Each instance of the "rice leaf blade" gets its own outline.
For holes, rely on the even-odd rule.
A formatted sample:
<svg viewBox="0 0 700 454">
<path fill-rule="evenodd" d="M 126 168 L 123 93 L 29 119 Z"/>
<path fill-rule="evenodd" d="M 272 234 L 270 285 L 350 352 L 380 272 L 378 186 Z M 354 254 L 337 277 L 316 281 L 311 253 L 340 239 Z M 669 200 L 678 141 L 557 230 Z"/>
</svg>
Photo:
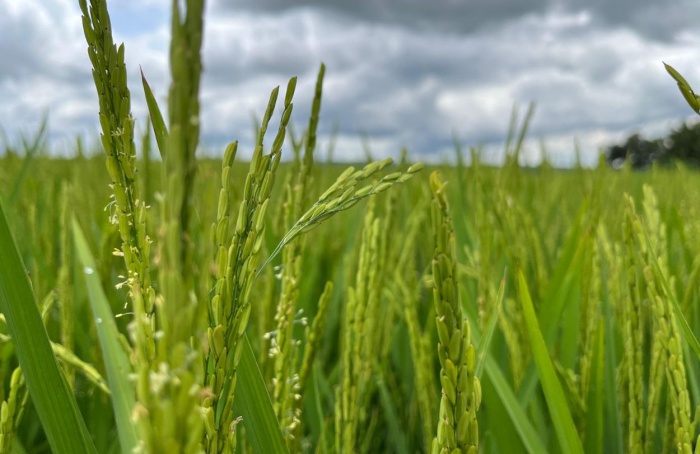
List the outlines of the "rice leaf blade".
<svg viewBox="0 0 700 454">
<path fill-rule="evenodd" d="M 665 69 L 678 84 L 690 87 L 690 86 L 686 79 L 676 70 L 671 65 L 667 64 L 664 62 Z"/>
<path fill-rule="evenodd" d="M 242 416 L 242 421 L 246 430 L 246 434 L 255 453 L 263 454 L 268 453 L 288 453 L 288 449 L 276 418 L 265 383 L 246 333 L 243 337 L 242 353 L 237 374 L 237 388 L 234 403 L 234 413 Z"/>
<path fill-rule="evenodd" d="M 319 370 L 318 364 L 314 364 L 312 374 L 313 386 L 309 388 L 313 390 L 312 397 L 314 402 L 314 406 L 317 416 L 317 422 L 316 426 L 319 433 L 318 440 L 318 444 L 320 447 L 320 451 L 324 454 L 328 454 L 327 440 L 331 436 L 326 436 L 327 428 L 323 421 L 323 411 L 321 401 L 321 392 L 319 388 L 319 381 L 323 379 Z"/>
<path fill-rule="evenodd" d="M 537 368 L 547 404 L 556 433 L 563 452 L 570 453 L 584 453 L 583 448 L 570 411 L 566 403 L 566 397 L 556 374 L 544 339 L 540 329 L 524 275 L 521 269 L 518 269 L 517 278 L 523 312 L 530 339 L 531 347 L 535 363 Z"/>
<path fill-rule="evenodd" d="M 496 298 L 496 305 L 486 327 L 485 332 L 478 344 L 477 351 L 477 358 L 475 366 L 475 373 L 476 377 L 481 378 L 484 366 L 484 359 L 488 353 L 489 347 L 491 343 L 500 314 L 502 303 L 504 297 L 506 280 L 504 276 L 501 282 Z"/>
<path fill-rule="evenodd" d="M 700 97 L 696 95 L 687 81 L 682 75 L 671 66 L 665 63 L 664 62 L 665 69 L 669 74 L 677 83 L 679 89 L 689 105 L 696 113 L 700 113 Z"/>
<path fill-rule="evenodd" d="M 537 432 L 529 420 L 515 393 L 495 359 L 487 353 L 484 358 L 483 363 L 484 370 L 496 391 L 501 401 L 507 410 L 513 424 L 521 440 L 529 453 L 534 454 L 542 453 L 547 451 Z M 466 312 L 465 317 L 472 327 L 472 342 L 479 343 L 480 334 L 478 332 L 478 325 Z"/>
<path fill-rule="evenodd" d="M 611 304 L 609 298 L 607 291 L 603 303 L 603 316 L 605 333 L 604 336 L 604 384 L 605 388 L 603 392 L 607 396 L 616 396 L 618 391 L 616 379 L 617 375 L 616 370 L 617 366 L 614 334 L 615 334 Z M 606 446 L 614 446 L 617 452 L 624 452 L 623 432 L 619 404 L 617 398 L 606 398 L 605 405 L 605 434 Z M 602 261 L 604 267 L 606 261 Z"/>
<path fill-rule="evenodd" d="M 484 368 L 502 402 L 507 409 L 513 423 L 519 436 L 529 453 L 534 454 L 546 452 L 548 451 L 540 439 L 538 433 L 530 422 L 525 411 L 520 405 L 516 396 L 501 369 L 492 357 L 487 356 L 484 362 Z"/>
<path fill-rule="evenodd" d="M 573 227 L 569 233 L 566 244 L 549 281 L 548 287 L 543 299 L 538 317 L 543 337 L 548 347 L 553 344 L 559 326 L 557 322 L 566 303 L 575 293 L 579 279 L 579 272 L 582 262 L 585 245 L 581 238 L 581 224 L 588 207 L 588 202 L 585 202 L 580 209 Z M 536 366 L 532 363 L 527 371 L 522 384 L 518 392 L 519 400 L 523 406 L 529 403 L 535 391 L 538 380 Z"/>
<path fill-rule="evenodd" d="M 4 252 L 0 264 L 0 310 L 5 316 L 7 324 L 28 389 L 49 443 L 53 452 L 61 454 L 84 453 L 96 453 L 96 449 L 89 435 L 84 421 L 79 411 L 76 401 L 60 371 L 50 343 L 48 335 L 35 302 L 34 296 L 18 250 L 13 238 L 1 202 L 0 204 L 0 250 Z"/>
<path fill-rule="evenodd" d="M 605 340 L 604 324 L 602 318 L 599 322 L 596 334 L 591 373 L 591 383 L 589 387 L 587 399 L 586 425 L 585 444 L 585 452 L 591 453 L 596 452 L 604 452 L 604 395 Z"/>
<path fill-rule="evenodd" d="M 406 436 L 401 427 L 400 420 L 397 409 L 392 400 L 391 395 L 384 380 L 380 367 L 376 364 L 377 382 L 381 407 L 385 414 L 387 421 L 387 425 L 388 437 L 397 452 L 410 452 L 407 443 Z"/>
<path fill-rule="evenodd" d="M 135 428 L 132 422 L 131 416 L 135 403 L 135 396 L 133 386 L 129 381 L 128 377 L 131 372 L 131 368 L 128 357 L 118 339 L 119 333 L 111 309 L 100 280 L 95 262 L 84 235 L 77 221 L 73 218 L 73 234 L 78 258 L 83 268 L 89 303 L 91 308 L 107 374 L 114 414 L 122 452 L 133 452 L 138 444 L 138 440 Z"/>
<path fill-rule="evenodd" d="M 142 69 L 141 74 L 142 82 L 151 121 L 160 155 L 162 159 L 166 152 L 165 148 L 167 143 L 168 133 L 167 127 L 160 109 L 153 93 L 148 83 Z"/>
</svg>

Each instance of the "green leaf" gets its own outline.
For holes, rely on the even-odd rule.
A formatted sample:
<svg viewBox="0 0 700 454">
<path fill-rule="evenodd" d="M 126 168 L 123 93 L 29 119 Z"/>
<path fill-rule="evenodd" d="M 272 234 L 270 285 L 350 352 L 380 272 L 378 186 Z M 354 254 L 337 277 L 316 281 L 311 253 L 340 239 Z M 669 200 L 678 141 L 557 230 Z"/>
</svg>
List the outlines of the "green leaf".
<svg viewBox="0 0 700 454">
<path fill-rule="evenodd" d="M 118 339 L 120 335 L 99 277 L 96 264 L 84 235 L 77 221 L 73 218 L 73 232 L 77 255 L 83 270 L 88 294 L 88 298 L 93 315 L 110 388 L 114 414 L 122 452 L 133 452 L 139 443 L 135 428 L 131 421 L 131 414 L 135 404 L 134 388 L 128 377 L 132 371 L 127 355 Z"/>
<path fill-rule="evenodd" d="M 583 448 L 569 409 L 566 403 L 566 397 L 559 382 L 544 339 L 540 330 L 523 271 L 518 268 L 517 275 L 518 288 L 522 305 L 524 317 L 529 335 L 533 357 L 539 374 L 542 387 L 553 424 L 563 452 L 570 453 L 584 453 Z"/>
<path fill-rule="evenodd" d="M 165 149 L 168 136 L 168 131 L 163 117 L 156 100 L 142 70 L 141 69 L 141 74 L 144 91 L 151 121 L 160 155 L 162 159 L 167 151 Z"/>
<path fill-rule="evenodd" d="M 324 380 L 323 376 L 322 376 L 318 362 L 317 362 L 312 365 L 313 370 L 312 374 L 313 386 L 306 388 L 312 390 L 313 406 L 308 407 L 313 409 L 315 413 L 316 424 L 312 425 L 312 431 L 315 427 L 319 434 L 316 438 L 318 440 L 317 445 L 321 448 L 316 450 L 324 454 L 328 454 L 327 441 L 328 437 L 326 435 L 327 427 L 324 423 L 323 416 L 324 415 L 321 400 L 321 393 L 319 387 L 319 381 Z M 311 412 L 312 411 L 307 411 L 307 417 Z"/>
<path fill-rule="evenodd" d="M 603 337 L 605 350 L 604 357 L 604 388 L 603 392 L 606 397 L 605 402 L 605 445 L 611 447 L 614 452 L 624 452 L 624 437 L 620 412 L 620 404 L 618 399 L 617 378 L 617 359 L 615 340 L 615 329 L 614 318 L 610 300 L 610 290 L 606 281 L 603 284 L 604 291 L 603 298 L 603 316 L 605 333 Z M 609 267 L 605 260 L 601 260 L 601 274 L 604 276 L 609 275 Z"/>
<path fill-rule="evenodd" d="M 384 380 L 379 364 L 375 364 L 375 372 L 377 376 L 377 382 L 381 407 L 385 416 L 387 424 L 387 439 L 397 452 L 408 453 L 409 451 L 405 434 L 401 427 L 401 421 L 398 415 L 398 412 L 393 400 Z"/>
<path fill-rule="evenodd" d="M 493 381 L 486 377 L 481 382 L 482 402 L 488 402 L 488 410 L 479 415 L 480 441 L 480 450 L 484 453 L 532 453 L 532 448 L 527 448 L 519 436 L 510 414 L 497 391 Z M 547 436 L 546 431 L 534 434 L 544 440 Z M 432 438 L 425 452 L 430 452 Z M 528 416 L 531 416 L 531 410 L 528 409 Z"/>
<path fill-rule="evenodd" d="M 665 69 L 677 83 L 679 89 L 684 97 L 686 101 L 690 106 L 696 113 L 700 114 L 700 97 L 696 96 L 690 85 L 681 74 L 672 67 L 664 62 Z"/>
<path fill-rule="evenodd" d="M 604 452 L 604 445 L 603 441 L 604 429 L 604 395 L 605 397 L 604 368 L 605 364 L 604 359 L 605 353 L 604 324 L 602 318 L 599 322 L 595 337 L 590 380 L 587 399 L 585 446 L 585 452 L 589 453 Z"/>
<path fill-rule="evenodd" d="M 486 327 L 485 332 L 478 344 L 476 354 L 475 375 L 478 379 L 482 376 L 484 365 L 484 360 L 488 352 L 498 320 L 500 316 L 500 310 L 504 296 L 506 280 L 504 276 L 501 282 L 496 298 L 496 304 Z"/>
<path fill-rule="evenodd" d="M 13 442 L 12 449 L 12 454 L 28 454 L 26 449 L 22 443 L 22 440 L 18 438 L 15 438 Z"/>
<path fill-rule="evenodd" d="M 582 203 L 558 260 L 552 273 L 540 306 L 539 320 L 543 336 L 547 345 L 552 346 L 556 339 L 556 335 L 560 327 L 559 322 L 563 310 L 567 303 L 576 293 L 580 278 L 579 273 L 585 252 L 590 245 L 585 241 L 586 237 L 583 233 L 585 217 L 590 205 L 590 199 L 588 198 Z M 535 365 L 531 364 L 527 370 L 518 393 L 519 400 L 523 406 L 527 405 L 534 394 L 538 380 Z"/>
<path fill-rule="evenodd" d="M 52 451 L 59 454 L 96 453 L 95 447 L 89 435 L 73 395 L 60 371 L 36 303 L 26 271 L 11 233 L 0 202 L 0 250 L 2 254 L 0 261 L 0 310 L 5 316 L 7 324 L 28 389 Z"/>
<path fill-rule="evenodd" d="M 22 165 L 16 177 L 12 187 L 8 201 L 10 207 L 14 205 L 21 188 L 29 172 L 32 163 L 41 150 L 42 145 L 44 145 L 46 140 L 48 128 L 48 115 L 46 114 L 43 118 L 38 130 L 34 136 L 31 145 L 25 136 L 22 137 L 24 152 L 24 157 L 22 161 Z"/>
<path fill-rule="evenodd" d="M 530 454 L 538 454 L 548 452 L 541 440 L 538 433 L 529 420 L 527 415 L 521 406 L 515 394 L 500 368 L 493 358 L 490 355 L 485 358 L 484 366 L 486 374 L 491 381 L 501 401 L 506 408 L 521 440 Z"/>
<path fill-rule="evenodd" d="M 237 372 L 237 385 L 234 402 L 234 412 L 242 417 L 248 439 L 255 453 L 263 454 L 270 453 L 289 453 L 281 431 L 263 378 L 246 334 L 243 338 L 242 354 Z"/>
<path fill-rule="evenodd" d="M 683 85 L 689 88 L 690 88 L 690 85 L 682 75 L 670 65 L 665 63 L 666 62 L 661 62 L 663 63 L 666 70 L 671 76 L 679 85 Z"/>
<path fill-rule="evenodd" d="M 534 454 L 539 454 L 547 451 L 538 434 L 532 425 L 512 388 L 505 377 L 498 364 L 491 355 L 487 354 L 484 358 L 484 369 L 502 403 L 507 410 L 513 424 L 521 440 L 529 453 Z M 473 342 L 479 342 L 480 334 L 478 331 L 478 325 L 470 316 L 464 313 L 471 328 Z"/>
</svg>

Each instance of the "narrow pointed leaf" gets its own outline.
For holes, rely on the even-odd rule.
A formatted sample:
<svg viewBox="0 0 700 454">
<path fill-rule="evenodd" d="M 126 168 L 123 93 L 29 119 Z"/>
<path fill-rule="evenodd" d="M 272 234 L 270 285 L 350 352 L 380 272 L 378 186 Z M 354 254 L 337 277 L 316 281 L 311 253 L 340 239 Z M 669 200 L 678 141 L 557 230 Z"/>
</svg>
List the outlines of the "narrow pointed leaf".
<svg viewBox="0 0 700 454">
<path fill-rule="evenodd" d="M 683 85 L 689 88 L 690 88 L 690 85 L 682 75 L 670 65 L 663 62 L 664 66 L 666 70 L 671 76 L 679 85 Z"/>
<path fill-rule="evenodd" d="M 263 378 L 246 334 L 242 339 L 243 349 L 237 373 L 237 385 L 234 403 L 234 412 L 242 417 L 247 437 L 255 453 L 261 454 L 270 453 L 289 453 L 278 422 Z"/>
<path fill-rule="evenodd" d="M 558 320 L 567 302 L 577 289 L 580 269 L 584 252 L 587 248 L 583 234 L 584 220 L 590 206 L 590 198 L 586 198 L 580 207 L 575 220 L 569 232 L 561 253 L 549 280 L 540 308 L 539 321 L 545 341 L 551 348 L 556 339 L 556 334 L 559 328 Z M 517 395 L 522 405 L 526 406 L 530 403 L 538 382 L 538 378 L 535 365 L 531 364 L 528 368 Z"/>
<path fill-rule="evenodd" d="M 498 364 L 491 355 L 486 354 L 483 361 L 484 369 L 486 375 L 494 387 L 503 405 L 507 410 L 513 424 L 523 444 L 530 454 L 537 454 L 547 452 L 547 451 L 537 432 L 528 418 L 515 393 Z M 472 341 L 478 343 L 481 335 L 478 331 L 478 325 L 465 311 L 465 317 L 472 328 Z"/>
<path fill-rule="evenodd" d="M 605 385 L 604 380 L 605 353 L 604 324 L 602 318 L 599 322 L 595 337 L 590 381 L 587 399 L 586 424 L 585 445 L 585 452 L 604 452 L 603 436 L 604 434 L 604 389 Z"/>
<path fill-rule="evenodd" d="M 134 452 L 138 444 L 138 440 L 135 429 L 131 421 L 131 414 L 135 404 L 134 388 L 128 377 L 131 372 L 130 364 L 127 355 L 118 339 L 119 333 L 108 301 L 97 272 L 97 267 L 84 235 L 78 223 L 73 219 L 73 232 L 78 258 L 83 269 L 88 296 L 103 357 L 112 399 L 113 409 L 122 452 Z"/>
<path fill-rule="evenodd" d="M 567 405 L 564 392 L 558 379 L 545 342 L 540 329 L 524 275 L 521 269 L 518 269 L 517 276 L 518 287 L 527 329 L 529 335 L 532 352 L 550 414 L 562 451 L 568 453 L 583 453 L 583 448 L 570 411 Z"/>
<path fill-rule="evenodd" d="M 60 370 L 52 349 L 47 332 L 41 319 L 24 265 L 11 233 L 1 203 L 0 206 L 0 250 L 2 254 L 0 261 L 0 310 L 4 315 L 32 401 L 41 422 L 52 451 L 59 454 L 97 453 L 90 437 L 75 400 Z"/>
<path fill-rule="evenodd" d="M 375 369 L 377 374 L 377 382 L 381 407 L 387 422 L 387 437 L 392 446 L 394 446 L 397 452 L 409 452 L 406 436 L 401 426 L 401 421 L 399 417 L 399 411 L 396 407 L 392 399 L 381 372 L 379 365 L 375 365 Z"/>
<path fill-rule="evenodd" d="M 142 82 L 151 121 L 160 155 L 162 159 L 166 151 L 165 149 L 167 141 L 168 131 L 160 109 L 142 70 L 141 71 Z"/>
<path fill-rule="evenodd" d="M 536 454 L 548 452 L 546 448 L 532 424 L 529 420 L 527 414 L 520 404 L 505 376 L 496 362 L 491 356 L 487 356 L 484 362 L 484 366 L 486 374 L 491 381 L 504 406 L 507 408 L 508 412 L 521 440 L 530 454 Z"/>
<path fill-rule="evenodd" d="M 484 359 L 488 353 L 489 347 L 495 331 L 500 314 L 501 307 L 505 291 L 505 276 L 504 276 L 499 287 L 498 293 L 496 297 L 496 304 L 486 327 L 484 334 L 478 344 L 477 351 L 477 358 L 475 366 L 475 374 L 479 379 L 482 375 L 484 364 Z"/>
<path fill-rule="evenodd" d="M 670 75 L 677 83 L 679 89 L 689 105 L 695 112 L 700 114 L 700 101 L 699 97 L 695 95 L 690 85 L 682 75 L 671 66 L 665 63 L 664 64 L 665 68 Z"/>
</svg>

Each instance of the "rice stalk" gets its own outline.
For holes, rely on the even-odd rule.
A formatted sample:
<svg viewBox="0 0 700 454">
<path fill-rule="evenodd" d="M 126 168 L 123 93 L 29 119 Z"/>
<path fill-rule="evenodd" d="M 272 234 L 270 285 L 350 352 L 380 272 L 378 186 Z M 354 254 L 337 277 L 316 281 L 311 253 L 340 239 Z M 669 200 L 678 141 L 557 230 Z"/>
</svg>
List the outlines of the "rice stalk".
<svg viewBox="0 0 700 454">
<path fill-rule="evenodd" d="M 193 261 L 191 216 L 193 208 L 192 190 L 196 165 L 195 154 L 199 138 L 199 108 L 198 93 L 201 68 L 200 55 L 202 31 L 203 1 L 187 1 L 182 10 L 178 2 L 172 1 L 172 35 L 170 56 L 172 83 L 169 95 L 169 114 L 170 128 L 163 168 L 164 196 L 161 205 L 162 210 L 157 259 L 159 266 L 160 294 L 156 297 L 148 282 L 130 282 L 130 292 L 134 305 L 134 340 L 136 344 L 135 362 L 137 370 L 137 403 L 133 415 L 140 437 L 140 448 L 146 452 L 199 452 L 204 424 L 199 409 L 201 375 L 196 290 L 199 272 Z M 134 223 L 141 225 L 139 238 L 145 244 L 151 244 L 145 233 L 145 203 L 141 202 L 141 210 Z M 152 333 L 153 321 L 148 321 L 157 305 L 158 341 Z M 125 256 L 132 255 L 124 249 Z"/>
<path fill-rule="evenodd" d="M 296 393 L 293 400 L 293 414 L 297 414 L 298 423 L 292 428 L 290 452 L 300 451 L 302 445 L 302 437 L 305 429 L 302 411 L 303 398 L 308 394 L 307 388 L 314 362 L 321 344 L 323 333 L 326 327 L 327 317 L 334 286 L 332 282 L 328 281 L 325 285 L 324 289 L 318 301 L 318 309 L 313 321 L 311 327 L 306 326 L 305 333 L 306 341 L 296 384 Z"/>
<path fill-rule="evenodd" d="M 3 401 L 0 407 L 0 453 L 7 454 L 14 452 L 16 431 L 20 421 L 24 408 L 26 402 L 27 394 L 23 376 L 19 367 L 16 367 L 12 373 L 10 381 L 9 392 L 7 399 Z"/>
<path fill-rule="evenodd" d="M 326 320 L 334 287 L 333 282 L 327 281 L 318 303 L 318 310 L 310 328 L 306 329 L 306 343 L 300 368 L 298 384 L 300 393 L 303 397 L 312 371 L 312 366 L 320 347 Z"/>
<path fill-rule="evenodd" d="M 579 357 L 580 385 L 580 394 L 583 399 L 588 395 L 589 390 L 591 369 L 595 350 L 597 329 L 601 315 L 600 301 L 601 287 L 601 275 L 600 264 L 601 256 L 600 245 L 596 242 L 594 242 L 589 261 L 584 266 L 585 271 L 581 285 L 582 289 L 581 299 L 582 299 L 580 331 L 580 337 L 582 341 L 581 352 Z"/>
<path fill-rule="evenodd" d="M 657 286 L 656 281 L 660 276 L 656 272 L 666 275 L 669 271 L 664 255 L 659 252 L 667 250 L 667 240 L 665 228 L 661 221 L 656 197 L 650 186 L 644 186 L 644 198 L 643 203 L 644 217 L 637 217 L 635 233 L 641 252 L 641 258 L 645 264 L 644 269 L 648 295 L 652 305 L 652 315 L 655 326 L 654 341 L 659 347 L 652 346 L 651 376 L 662 375 L 662 378 L 657 378 L 658 384 L 650 383 L 650 405 L 649 414 L 655 416 L 659 406 L 659 388 L 664 374 L 668 384 L 668 396 L 670 400 L 673 419 L 673 431 L 678 452 L 692 453 L 695 439 L 698 414 L 696 409 L 694 418 L 690 402 L 685 364 L 683 354 L 681 333 L 678 327 L 675 315 L 668 299 L 671 295 L 662 295 Z M 651 264 L 654 260 L 659 266 L 652 269 Z M 633 214 L 634 207 L 630 205 L 629 210 Z"/>
<path fill-rule="evenodd" d="M 341 346 L 342 356 L 342 376 L 338 399 L 341 403 L 341 416 L 336 421 L 336 432 L 341 438 L 339 453 L 353 453 L 359 451 L 362 440 L 358 438 L 361 432 L 366 434 L 369 430 L 362 426 L 368 417 L 363 411 L 362 403 L 367 396 L 367 368 L 371 366 L 369 357 L 365 356 L 366 348 L 366 313 L 369 305 L 377 303 L 374 295 L 369 295 L 371 286 L 369 281 L 376 270 L 379 224 L 374 212 L 374 198 L 372 198 L 365 214 L 357 269 L 354 286 L 348 288 L 343 325 L 343 337 Z"/>
<path fill-rule="evenodd" d="M 297 350 L 301 342 L 293 338 L 293 330 L 295 322 L 297 301 L 299 296 L 299 287 L 302 277 L 305 237 L 288 244 L 282 253 L 281 286 L 281 295 L 275 314 L 275 330 L 271 340 L 270 356 L 274 358 L 273 399 L 276 413 L 285 434 L 288 446 L 292 448 L 296 442 L 294 434 L 301 422 L 301 399 L 298 369 L 299 354 Z M 316 144 L 316 131 L 321 103 L 323 78 L 326 66 L 321 65 L 317 78 L 316 87 L 309 123 L 305 134 L 303 159 L 300 158 L 300 147 L 295 147 L 295 154 L 290 181 L 286 189 L 286 201 L 283 207 L 282 221 L 288 226 L 301 216 L 306 206 L 307 188 L 313 163 L 313 155 Z"/>
<path fill-rule="evenodd" d="M 581 381 L 580 376 L 576 374 L 573 370 L 565 368 L 559 361 L 554 361 L 554 365 L 559 379 L 563 385 L 563 389 L 566 394 L 569 407 L 573 415 L 580 417 L 585 414 L 586 409 L 585 396 L 582 396 L 580 391 L 581 387 Z"/>
<path fill-rule="evenodd" d="M 504 305 L 504 309 L 501 317 L 499 317 L 498 323 L 508 349 L 510 358 L 509 365 L 513 376 L 514 388 L 519 389 L 525 377 L 527 362 L 530 356 L 529 352 L 524 347 L 524 343 L 525 339 L 520 328 L 524 322 L 518 303 L 512 298 L 505 298 Z"/>
<path fill-rule="evenodd" d="M 623 255 L 621 246 L 618 242 L 613 243 L 603 222 L 598 224 L 596 232 L 596 245 L 600 252 L 600 259 L 598 263 L 607 278 L 601 281 L 604 292 L 601 293 L 605 327 L 605 360 L 604 373 L 606 402 L 605 417 L 611 446 L 618 451 L 622 451 L 624 446 L 621 421 L 627 405 L 627 388 L 625 380 L 626 374 L 625 356 L 618 365 L 613 339 L 615 335 L 614 324 L 616 320 L 623 320 L 622 313 L 625 303 L 623 298 L 625 294 Z"/>
<path fill-rule="evenodd" d="M 493 254 L 496 232 L 491 227 L 494 221 L 494 215 L 490 209 L 489 198 L 490 193 L 483 173 L 474 168 L 475 176 L 474 180 L 475 190 L 480 196 L 476 198 L 474 206 L 474 221 L 476 229 L 476 242 L 473 264 L 478 271 L 478 292 L 477 300 L 481 309 L 480 320 L 489 320 L 492 314 L 493 309 L 486 304 L 494 300 L 493 296 L 495 292 L 491 280 L 492 263 L 495 259 Z M 518 356 L 515 352 L 510 356 Z"/>
<path fill-rule="evenodd" d="M 435 420 L 438 413 L 438 400 L 437 391 L 438 387 L 435 379 L 434 344 L 429 326 L 424 327 L 420 320 L 419 312 L 421 283 L 419 277 L 413 267 L 414 256 L 416 241 L 426 217 L 425 213 L 427 206 L 423 205 L 415 209 L 408 218 L 405 235 L 393 276 L 393 287 L 390 295 L 403 315 L 408 331 L 415 382 L 415 397 L 417 401 L 423 439 L 423 448 L 425 452 L 429 452 L 435 432 Z"/>
<path fill-rule="evenodd" d="M 59 270 L 58 281 L 57 285 L 58 289 L 58 298 L 60 302 L 61 318 L 61 344 L 68 351 L 74 350 L 74 303 L 72 283 L 72 263 L 73 265 L 71 234 L 69 227 L 69 220 L 73 214 L 70 211 L 70 198 L 71 190 L 69 184 L 64 184 L 61 193 L 61 219 L 60 231 L 61 249 L 61 264 Z M 70 368 L 65 369 L 66 380 L 72 389 L 74 386 L 74 371 Z"/>
<path fill-rule="evenodd" d="M 165 450 L 178 451 L 181 445 L 176 441 L 181 434 L 174 436 L 173 431 L 167 431 L 162 422 L 164 432 L 158 433 L 160 429 L 158 421 L 173 410 L 161 405 L 164 387 L 152 383 L 170 379 L 169 369 L 163 360 L 156 364 L 157 347 L 155 337 L 156 294 L 151 284 L 150 267 L 150 250 L 152 241 L 147 233 L 146 218 L 147 205 L 136 182 L 137 175 L 134 137 L 134 121 L 130 111 L 130 94 L 127 83 L 123 44 L 117 48 L 113 41 L 109 15 L 105 1 L 91 0 L 89 10 L 86 0 L 80 0 L 83 28 L 88 47 L 88 55 L 93 65 L 93 77 L 100 105 L 101 142 L 107 157 L 107 168 L 111 183 L 113 201 L 110 205 L 110 223 L 117 225 L 122 247 L 114 251 L 114 255 L 123 257 L 127 270 L 124 282 L 117 285 L 118 289 L 126 283 L 134 314 L 132 333 L 133 348 L 132 359 L 137 377 L 136 382 L 137 407 L 133 411 L 133 418 L 141 439 L 139 449 L 148 453 Z M 101 276 L 108 275 L 102 269 Z"/>
<path fill-rule="evenodd" d="M 661 299 L 654 277 L 652 269 L 644 256 L 650 254 L 660 246 L 665 246 L 666 240 L 665 232 L 662 228 L 653 194 L 647 191 L 645 186 L 645 195 L 643 203 L 646 220 L 646 228 L 650 231 L 655 244 L 639 243 L 641 251 L 637 258 L 642 264 L 644 277 L 646 284 L 646 293 L 651 305 L 652 338 L 651 343 L 647 405 L 645 452 L 653 452 L 653 438 L 656 433 L 659 423 L 658 419 L 666 373 L 665 373 L 668 354 L 666 346 L 670 334 L 669 315 L 667 307 Z M 635 224 L 638 238 L 639 236 L 639 220 Z M 634 206 L 630 206 L 629 210 L 634 213 Z"/>
<path fill-rule="evenodd" d="M 230 429 L 235 420 L 232 410 L 236 381 L 236 370 L 243 347 L 241 340 L 247 326 L 251 310 L 250 294 L 257 271 L 258 258 L 261 250 L 265 226 L 265 215 L 280 159 L 286 129 L 292 110 L 292 100 L 297 78 L 292 78 L 288 85 L 278 131 L 269 154 L 263 155 L 263 140 L 277 100 L 278 88 L 273 90 L 265 113 L 244 187 L 243 199 L 240 204 L 233 237 L 229 240 L 225 227 L 225 215 L 227 211 L 228 189 L 222 188 L 219 203 L 217 230 L 217 279 L 209 309 L 208 350 L 205 360 L 206 369 L 206 385 L 212 394 L 203 400 L 206 424 L 204 443 L 208 452 L 234 452 L 236 443 L 235 432 Z M 232 164 L 235 146 L 229 146 L 224 169 Z"/>
<path fill-rule="evenodd" d="M 630 453 L 643 453 L 644 445 L 645 412 L 643 398 L 643 334 L 644 330 L 638 273 L 635 261 L 634 226 L 635 220 L 633 212 L 627 209 L 624 226 L 625 262 L 627 285 L 626 295 L 622 302 L 621 320 L 624 320 L 622 327 L 624 349 L 625 373 L 625 380 L 627 384 L 626 400 L 628 413 L 627 448 Z M 633 198 L 625 196 L 627 207 L 634 206 Z"/>
<path fill-rule="evenodd" d="M 481 402 L 481 386 L 474 373 L 476 351 L 471 341 L 470 327 L 463 315 L 459 300 L 459 289 L 457 281 L 457 265 L 455 247 L 455 239 L 445 191 L 446 186 L 437 172 L 433 172 L 429 180 L 433 194 L 433 227 L 435 231 L 435 256 L 433 260 L 434 298 L 438 336 L 438 356 L 441 368 L 440 377 L 442 388 L 437 434 L 433 442 L 432 453 L 479 452 L 479 435 L 476 414 Z"/>
<path fill-rule="evenodd" d="M 137 175 L 134 136 L 134 119 L 131 114 L 130 92 L 127 86 L 127 72 L 124 60 L 124 44 L 117 47 L 113 40 L 109 14 L 105 0 L 91 0 L 89 9 L 86 0 L 79 0 L 82 16 L 83 31 L 88 45 L 88 55 L 93 67 L 93 78 L 97 91 L 100 109 L 99 116 L 101 127 L 101 142 L 107 158 L 107 169 L 111 182 L 110 186 L 113 192 L 110 204 L 110 222 L 118 228 L 122 244 L 115 254 L 123 257 L 127 271 L 126 282 L 129 288 L 139 286 L 144 297 L 145 316 L 150 319 L 154 311 L 155 293 L 151 285 L 150 266 L 150 248 L 151 240 L 147 232 L 146 219 L 147 206 L 136 183 Z M 154 356 L 152 325 L 150 321 L 143 326 L 151 331 L 145 336 L 149 343 L 139 347 L 146 353 L 145 360 L 150 361 Z"/>
<path fill-rule="evenodd" d="M 416 389 L 415 393 L 419 408 L 424 441 L 423 448 L 427 453 L 430 449 L 435 431 L 435 421 L 438 410 L 437 384 L 433 372 L 434 366 L 433 345 L 429 331 L 421 328 L 416 307 L 418 298 L 416 296 L 417 290 L 414 286 L 411 290 L 397 278 L 397 285 L 400 285 L 401 294 L 397 296 L 405 302 L 404 315 L 410 337 L 412 359 L 415 372 Z"/>
</svg>

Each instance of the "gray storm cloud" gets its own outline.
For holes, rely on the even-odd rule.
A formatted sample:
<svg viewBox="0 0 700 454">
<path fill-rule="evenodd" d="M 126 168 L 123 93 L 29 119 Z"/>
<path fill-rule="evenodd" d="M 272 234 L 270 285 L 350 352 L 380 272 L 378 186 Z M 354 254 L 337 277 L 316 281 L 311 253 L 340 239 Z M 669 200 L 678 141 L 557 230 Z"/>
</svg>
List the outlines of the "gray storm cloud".
<svg viewBox="0 0 700 454">
<path fill-rule="evenodd" d="M 662 132 L 690 115 L 660 63 L 663 59 L 675 65 L 692 81 L 700 79 L 696 65 L 698 34 L 691 18 L 698 17 L 699 7 L 685 1 L 481 0 L 477 1 L 439 0 L 325 1 L 243 0 L 211 3 L 207 10 L 202 93 L 203 144 L 214 153 L 228 140 L 241 139 L 244 151 L 252 138 L 252 118 L 263 111 L 270 89 L 295 75 L 300 76 L 295 105 L 295 124 L 301 128 L 309 111 L 316 71 L 321 61 L 327 65 L 324 103 L 320 125 L 321 143 L 327 142 L 335 125 L 339 126 L 337 158 L 363 159 L 362 136 L 376 154 L 396 155 L 406 145 L 415 156 L 435 158 L 450 153 L 454 133 L 466 144 L 484 144 L 497 150 L 503 140 L 512 107 L 535 101 L 538 109 L 531 127 L 532 153 L 537 154 L 541 137 L 563 164 L 572 159 L 574 137 L 593 161 L 598 148 L 633 131 Z M 77 7 L 67 0 L 13 2 L 0 0 L 0 28 L 4 37 L 0 42 L 0 126 L 10 135 L 38 121 L 48 109 L 53 137 L 71 141 L 75 134 L 97 132 L 97 107 Z M 118 0 L 111 4 L 115 34 L 125 42 L 135 116 L 146 117 L 137 73 L 141 65 L 161 102 L 167 90 L 167 2 L 152 1 L 136 4 Z"/>
</svg>

